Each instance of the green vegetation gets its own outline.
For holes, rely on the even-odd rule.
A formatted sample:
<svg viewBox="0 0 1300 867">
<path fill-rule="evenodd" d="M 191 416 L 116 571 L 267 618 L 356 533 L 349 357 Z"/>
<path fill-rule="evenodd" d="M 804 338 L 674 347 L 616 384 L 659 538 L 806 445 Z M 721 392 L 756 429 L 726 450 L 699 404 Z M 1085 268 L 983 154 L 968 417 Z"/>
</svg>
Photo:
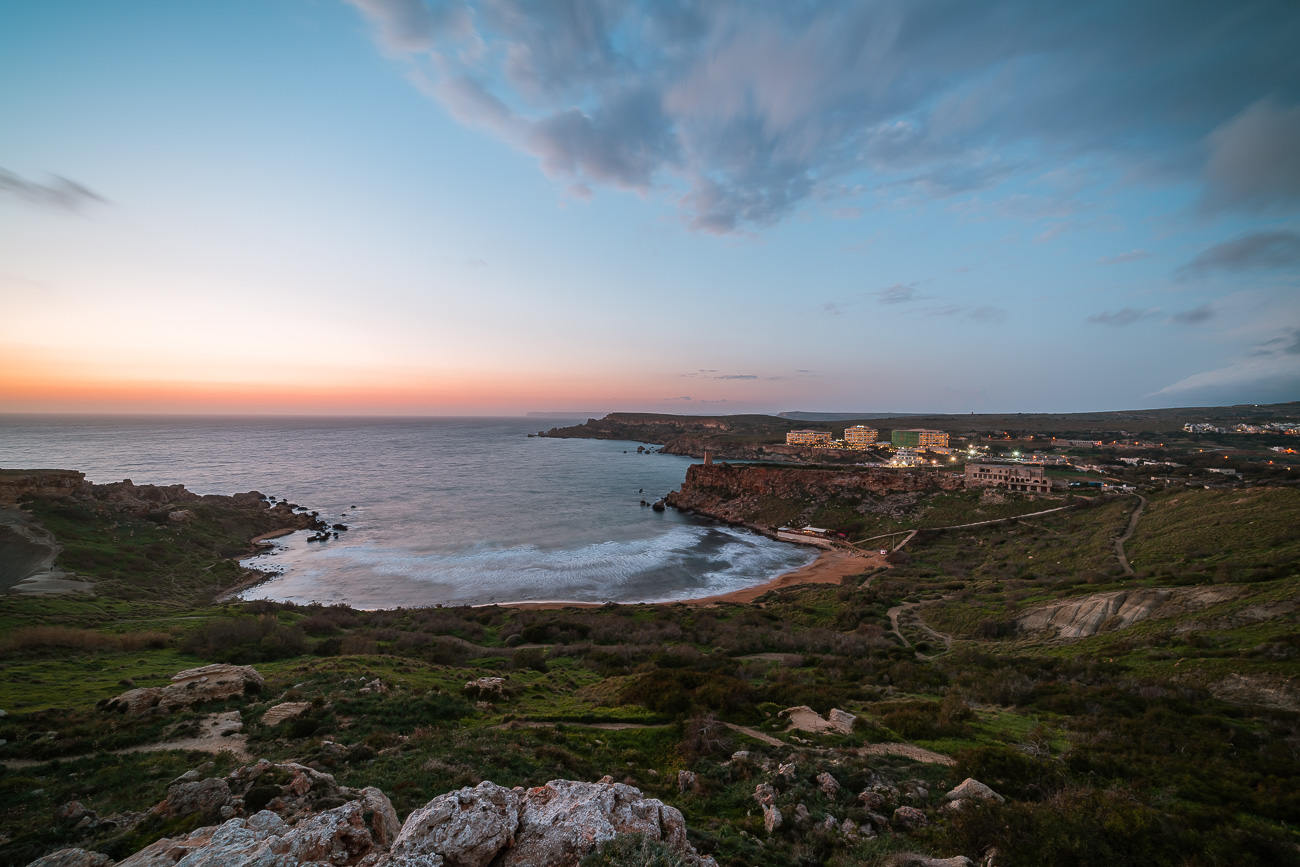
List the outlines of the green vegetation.
<svg viewBox="0 0 1300 867">
<path fill-rule="evenodd" d="M 1300 704 L 1291 683 L 1300 649 L 1295 611 L 1300 495 L 1294 488 L 1155 492 L 1128 548 L 1138 574 L 1126 577 L 1112 547 L 1137 504 L 1131 495 L 1075 499 L 1067 510 L 979 527 L 922 531 L 884 568 L 831 585 L 796 586 L 769 593 L 753 605 L 640 605 L 558 610 L 473 608 L 360 611 L 339 607 L 210 601 L 228 574 L 219 555 L 245 542 L 251 528 L 216 509 L 179 528 L 140 525 L 110 513 L 33 503 L 74 562 L 107 592 L 95 597 L 0 597 L 0 863 L 23 864 L 50 850 L 75 844 L 121 857 L 155 839 L 194 828 L 197 816 L 81 829 L 53 817 L 74 799 L 104 818 L 150 809 L 179 774 L 210 760 L 219 775 L 247 762 L 233 753 L 109 752 L 193 736 L 209 713 L 237 711 L 244 725 L 235 743 L 259 758 L 299 761 L 335 775 L 341 785 L 381 787 L 403 816 L 440 793 L 487 779 L 508 786 L 611 775 L 683 810 L 695 846 L 727 865 L 874 864 L 901 850 L 979 858 L 996 846 L 999 864 L 1299 864 Z M 163 686 L 176 670 L 222 661 L 254 664 L 268 681 L 263 691 L 167 714 L 130 718 L 95 707 L 130 687 Z M 1019 628 L 1026 612 L 1103 593 L 1157 590 L 1171 595 L 1147 618 L 1072 641 Z M 931 527 L 1013 516 L 1064 503 L 961 492 L 893 503 L 908 520 Z M 872 836 L 817 831 L 826 820 L 868 827 L 875 820 L 858 794 L 874 786 L 898 790 L 895 802 L 926 809 L 932 826 Z M 673 853 L 640 838 L 619 838 L 589 856 L 584 865 L 675 864 Z M 780 711 L 799 705 L 852 712 L 859 719 L 849 734 L 789 731 Z M 940 811 L 943 793 L 969 775 L 992 786 L 1008 801 Z M 753 790 L 769 783 L 786 822 L 769 836 Z M 922 762 L 883 749 L 908 744 L 952 756 L 956 766 Z M 305 712 L 273 726 L 262 715 L 281 702 L 304 702 Z M 487 676 L 504 678 L 500 692 L 465 685 Z M 841 787 L 829 795 L 816 779 L 829 771 Z M 679 791 L 680 770 L 694 771 L 696 784 Z M 775 747 L 727 724 L 778 740 Z M 892 631 L 890 610 L 899 615 L 902 639 Z"/>
</svg>

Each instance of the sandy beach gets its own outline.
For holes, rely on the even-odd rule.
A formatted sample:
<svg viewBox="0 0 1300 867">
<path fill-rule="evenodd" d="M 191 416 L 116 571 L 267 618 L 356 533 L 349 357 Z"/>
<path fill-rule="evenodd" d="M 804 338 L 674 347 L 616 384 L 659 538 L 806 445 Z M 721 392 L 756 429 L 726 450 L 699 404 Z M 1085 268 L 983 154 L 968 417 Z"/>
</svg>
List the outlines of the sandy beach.
<svg viewBox="0 0 1300 867">
<path fill-rule="evenodd" d="M 832 548 L 821 553 L 815 561 L 801 568 L 784 574 L 762 584 L 719 595 L 651 604 L 666 605 L 683 604 L 693 606 L 704 606 L 721 603 L 744 603 L 751 602 L 770 591 L 791 586 L 809 584 L 839 584 L 844 578 L 887 565 L 884 557 L 878 554 L 866 555 L 840 548 Z M 548 610 L 574 607 L 581 608 L 599 607 L 604 603 L 552 600 L 545 601 L 501 603 L 502 607 L 536 610 Z"/>
</svg>

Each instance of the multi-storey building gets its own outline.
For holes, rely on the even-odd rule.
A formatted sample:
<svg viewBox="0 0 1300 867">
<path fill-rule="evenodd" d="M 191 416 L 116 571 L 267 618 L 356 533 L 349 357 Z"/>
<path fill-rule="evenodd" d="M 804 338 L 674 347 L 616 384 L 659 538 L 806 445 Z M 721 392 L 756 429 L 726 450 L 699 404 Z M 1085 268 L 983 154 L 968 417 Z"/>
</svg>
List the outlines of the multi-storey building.
<svg viewBox="0 0 1300 867">
<path fill-rule="evenodd" d="M 876 429 L 863 425 L 857 425 L 844 429 L 844 445 L 850 448 L 863 448 L 873 445 L 877 442 L 879 433 Z"/>
<path fill-rule="evenodd" d="M 1050 493 L 1052 486 L 1051 480 L 1045 477 L 1043 466 L 967 463 L 965 474 L 965 480 L 968 487 L 975 485 L 1006 487 L 1011 490 L 1038 493 Z"/>
<path fill-rule="evenodd" d="M 786 445 L 828 446 L 831 442 L 831 433 L 827 431 L 805 430 L 793 430 L 786 433 Z"/>
<path fill-rule="evenodd" d="M 912 429 L 908 430 L 891 430 L 891 444 L 897 447 L 921 448 L 938 447 L 947 448 L 949 444 L 949 436 L 947 432 L 931 429 Z"/>
</svg>

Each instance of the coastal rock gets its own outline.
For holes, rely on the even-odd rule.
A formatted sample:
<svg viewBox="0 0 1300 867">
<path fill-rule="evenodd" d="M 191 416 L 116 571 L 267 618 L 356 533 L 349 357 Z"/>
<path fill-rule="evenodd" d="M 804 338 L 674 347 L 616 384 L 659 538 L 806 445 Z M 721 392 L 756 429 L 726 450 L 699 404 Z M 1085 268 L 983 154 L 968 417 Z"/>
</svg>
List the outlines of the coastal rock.
<svg viewBox="0 0 1300 867">
<path fill-rule="evenodd" d="M 76 495 L 88 495 L 93 487 L 85 479 L 85 473 L 67 470 L 7 470 L 0 474 L 0 507 L 17 505 L 22 497 L 33 497 L 60 499 Z"/>
<path fill-rule="evenodd" d="M 854 715 L 838 709 L 832 709 L 825 719 L 808 706 L 798 706 L 783 710 L 777 716 L 789 719 L 789 730 L 798 730 L 812 733 L 833 732 L 843 734 L 851 733 L 856 719 Z"/>
<path fill-rule="evenodd" d="M 680 509 L 692 511 L 733 523 L 746 523 L 762 504 L 774 498 L 786 500 L 819 502 L 839 498 L 860 500 L 879 495 L 931 490 L 960 490 L 964 485 L 963 480 L 947 473 L 914 472 L 892 469 L 848 469 L 832 471 L 722 464 L 688 466 L 686 478 L 679 491 L 669 494 L 667 504 Z"/>
<path fill-rule="evenodd" d="M 520 795 L 514 791 L 486 781 L 477 786 L 442 795 L 412 813 L 394 840 L 387 867 L 420 867 L 443 864 L 459 867 L 486 867 L 504 847 L 513 845 L 519 821 Z"/>
<path fill-rule="evenodd" d="M 364 821 L 366 809 L 360 801 L 352 802 L 303 819 L 291 827 L 272 812 L 262 811 L 247 819 L 235 818 L 215 827 L 202 828 L 185 837 L 159 840 L 119 863 L 118 867 L 169 867 L 185 858 L 186 867 L 214 867 L 234 864 L 280 866 L 307 864 L 325 864 L 347 867 L 364 863 L 373 865 L 377 859 L 366 857 L 382 850 Z"/>
<path fill-rule="evenodd" d="M 783 817 L 781 811 L 773 805 L 767 805 L 763 806 L 764 826 L 768 834 L 774 833 L 783 824 Z"/>
<path fill-rule="evenodd" d="M 107 855 L 78 848 L 69 848 L 56 851 L 31 862 L 27 867 L 108 867 L 113 864 L 113 860 Z"/>
<path fill-rule="evenodd" d="M 836 708 L 832 708 L 827 715 L 827 721 L 832 729 L 843 734 L 851 734 L 857 718 L 854 714 Z"/>
<path fill-rule="evenodd" d="M 964 856 L 956 856 L 941 859 L 912 853 L 897 853 L 891 857 L 888 863 L 889 867 L 973 867 L 973 862 Z"/>
<path fill-rule="evenodd" d="M 774 789 L 770 784 L 763 783 L 757 785 L 754 792 L 754 799 L 762 806 L 767 806 L 773 804 L 775 800 L 776 793 Z"/>
<path fill-rule="evenodd" d="M 295 718 L 309 709 L 311 705 L 307 702 L 283 702 L 272 707 L 264 713 L 261 719 L 262 725 L 273 726 L 288 719 Z"/>
<path fill-rule="evenodd" d="M 929 821 L 925 814 L 919 809 L 908 806 L 900 806 L 893 812 L 892 822 L 894 826 L 903 830 L 915 830 L 927 826 Z"/>
<path fill-rule="evenodd" d="M 819 789 L 826 795 L 832 798 L 839 792 L 841 787 L 836 779 L 828 772 L 820 772 L 816 778 Z"/>
<path fill-rule="evenodd" d="M 665 843 L 680 854 L 688 865 L 707 867 L 715 862 L 698 855 L 687 841 L 684 820 L 679 811 L 655 799 L 644 798 L 638 789 L 606 779 L 596 783 L 556 780 L 531 790 L 509 789 L 487 782 L 438 797 L 410 815 L 394 842 L 383 867 L 525 867 L 536 865 L 571 867 L 602 843 L 620 834 L 634 833 Z"/>
<path fill-rule="evenodd" d="M 503 677 L 479 677 L 466 683 L 464 689 L 467 696 L 488 699 L 503 698 L 506 694 L 506 683 Z"/>
<path fill-rule="evenodd" d="M 249 692 L 260 691 L 264 684 L 262 676 L 251 666 L 238 666 L 223 664 L 213 664 L 198 668 L 185 670 L 173 675 L 171 684 L 163 688 L 149 687 L 129 690 L 104 704 L 103 709 L 135 716 L 160 708 L 165 711 L 198 703 L 226 699 Z"/>
<path fill-rule="evenodd" d="M 155 808 L 155 812 L 163 815 L 177 817 L 199 814 L 207 818 L 215 818 L 232 799 L 232 793 L 227 779 L 210 778 L 205 780 L 175 784 L 169 788 L 166 799 Z"/>
<path fill-rule="evenodd" d="M 556 779 L 544 786 L 531 789 L 524 795 L 514 847 L 506 851 L 494 867 L 530 867 L 543 864 L 558 867 L 571 867 L 602 842 L 621 834 L 639 834 L 666 844 L 692 865 L 712 864 L 712 859 L 700 858 L 687 840 L 685 820 L 678 810 L 655 799 L 644 798 L 637 788 L 605 780 L 594 784 Z"/>
<path fill-rule="evenodd" d="M 697 775 L 693 772 L 688 770 L 681 770 L 678 774 L 678 784 L 679 792 L 684 793 L 690 791 L 697 791 L 699 787 Z"/>
<path fill-rule="evenodd" d="M 866 810 L 878 810 L 886 807 L 887 801 L 884 795 L 879 792 L 868 790 L 859 794 L 858 799 Z"/>
<path fill-rule="evenodd" d="M 998 794 L 985 784 L 973 778 L 968 778 L 944 795 L 946 802 L 956 802 L 966 799 L 988 800 L 1001 802 L 1005 800 L 1002 796 Z"/>
</svg>

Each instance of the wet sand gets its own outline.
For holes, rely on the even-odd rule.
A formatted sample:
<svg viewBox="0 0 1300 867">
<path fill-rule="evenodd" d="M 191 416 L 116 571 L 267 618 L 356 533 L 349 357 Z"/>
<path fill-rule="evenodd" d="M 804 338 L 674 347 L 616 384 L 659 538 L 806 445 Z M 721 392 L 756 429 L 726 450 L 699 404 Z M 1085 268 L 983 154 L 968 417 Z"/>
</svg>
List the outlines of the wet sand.
<svg viewBox="0 0 1300 867">
<path fill-rule="evenodd" d="M 844 578 L 887 565 L 884 557 L 878 554 L 864 555 L 841 548 L 834 548 L 822 552 L 815 561 L 804 567 L 782 575 L 762 584 L 714 596 L 649 604 L 703 606 L 721 603 L 748 603 L 773 590 L 797 585 L 812 584 L 840 584 Z M 501 606 L 529 610 L 546 610 L 566 608 L 588 608 L 601 607 L 602 603 L 553 600 L 547 601 L 502 603 Z"/>
</svg>

